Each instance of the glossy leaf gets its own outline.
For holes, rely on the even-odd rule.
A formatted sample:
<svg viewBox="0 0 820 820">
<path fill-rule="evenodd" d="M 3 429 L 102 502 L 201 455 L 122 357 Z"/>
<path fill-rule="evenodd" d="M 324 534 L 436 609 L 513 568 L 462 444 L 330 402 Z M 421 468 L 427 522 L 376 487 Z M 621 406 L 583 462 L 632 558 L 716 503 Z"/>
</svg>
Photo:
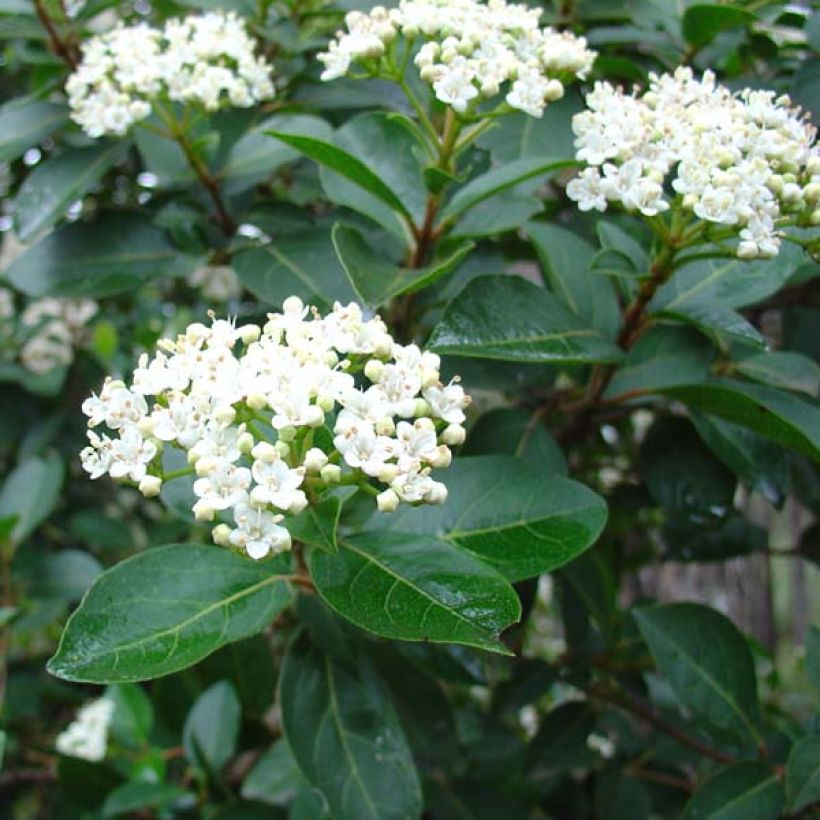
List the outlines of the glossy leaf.
<svg viewBox="0 0 820 820">
<path fill-rule="evenodd" d="M 238 738 L 241 713 L 241 706 L 234 687 L 228 681 L 221 681 L 212 685 L 198 697 L 186 719 L 182 738 L 187 759 L 210 774 L 218 774 L 221 769 L 234 755 Z"/>
<path fill-rule="evenodd" d="M 291 602 L 291 589 L 285 578 L 288 574 L 288 556 L 273 561 L 257 562 L 209 545 L 183 544 L 150 549 L 121 562 L 99 577 L 67 624 L 57 651 L 47 667 L 51 673 L 66 680 L 96 683 L 145 680 L 174 672 L 193 664 L 225 644 L 259 632 Z"/>
<path fill-rule="evenodd" d="M 260 756 L 243 782 L 241 792 L 242 798 L 262 801 L 277 806 L 287 806 L 298 793 L 308 786 L 307 782 L 301 772 L 285 739 L 281 737 L 271 745 L 269 749 Z"/>
<path fill-rule="evenodd" d="M 281 674 L 280 693 L 283 726 L 288 743 L 304 776 L 322 792 L 329 806 L 331 816 L 339 820 L 406 820 L 419 817 L 422 811 L 421 789 L 411 754 L 386 688 L 364 656 L 353 666 L 323 654 L 303 636 L 288 651 Z"/>
<path fill-rule="evenodd" d="M 67 151 L 38 165 L 22 184 L 13 204 L 13 215 L 16 232 L 22 241 L 27 242 L 61 219 L 71 203 L 81 198 L 117 162 L 125 155 L 129 144 L 120 141 L 111 141 L 88 147 Z"/>
<path fill-rule="evenodd" d="M 412 269 L 395 266 L 374 251 L 356 229 L 338 222 L 333 229 L 332 238 L 336 253 L 351 285 L 361 301 L 371 307 L 378 307 L 393 297 L 404 293 L 416 291 L 429 286 L 450 273 L 461 263 L 475 245 L 470 242 L 463 244 L 445 258 L 425 268 Z"/>
<path fill-rule="evenodd" d="M 27 538 L 52 511 L 57 503 L 65 474 L 65 469 L 61 459 L 55 456 L 45 458 L 31 457 L 24 460 L 7 475 L 0 491 L 0 518 L 15 517 L 15 522 L 10 534 L 12 540 L 19 542 Z"/>
<path fill-rule="evenodd" d="M 815 401 L 768 386 L 749 384 L 734 380 L 713 378 L 698 384 L 667 388 L 660 391 L 687 404 L 696 409 L 717 415 L 737 424 L 747 427 L 788 448 L 820 460 L 820 409 Z"/>
<path fill-rule="evenodd" d="M 773 773 L 761 764 L 753 762 L 741 762 L 725 768 L 704 782 L 687 803 L 682 820 L 779 820 L 783 806 L 783 788 Z"/>
<path fill-rule="evenodd" d="M 795 743 L 790 752 L 787 765 L 785 785 L 789 808 L 791 812 L 797 812 L 812 804 L 820 801 L 820 735 L 807 735 Z"/>
<path fill-rule="evenodd" d="M 510 580 L 516 581 L 551 571 L 573 559 L 595 542 L 606 521 L 607 511 L 603 499 L 581 484 L 545 472 L 516 458 L 490 455 L 456 459 L 448 470 L 447 481 L 449 492 L 447 503 L 439 507 L 422 507 L 403 510 L 388 517 L 378 513 L 374 518 L 373 527 L 389 526 L 393 529 L 429 534 L 451 541 L 493 567 Z"/>
<path fill-rule="evenodd" d="M 741 7 L 732 5 L 719 5 L 708 3 L 702 3 L 689 6 L 684 13 L 682 21 L 682 32 L 685 38 L 692 46 L 702 47 L 710 42 L 722 31 L 751 24 L 757 19 L 753 13 Z"/>
<path fill-rule="evenodd" d="M 28 296 L 82 296 L 103 297 L 130 290 L 153 278 L 185 276 L 201 261 L 181 254 L 147 218 L 136 214 L 111 212 L 90 223 L 78 223 L 67 225 L 50 234 L 15 260 L 6 271 L 5 279 Z"/>
<path fill-rule="evenodd" d="M 799 391 L 816 398 L 820 389 L 820 366 L 806 355 L 788 351 L 770 352 L 751 356 L 736 363 L 736 370 L 744 376 L 754 381 L 785 389 Z"/>
<path fill-rule="evenodd" d="M 319 501 L 310 505 L 299 515 L 286 518 L 284 522 L 294 539 L 331 553 L 338 551 L 337 532 L 342 503 L 339 498 L 334 496 L 329 496 Z"/>
<path fill-rule="evenodd" d="M 459 643 L 508 654 L 497 635 L 520 617 L 520 605 L 512 588 L 497 572 L 455 546 L 428 536 L 382 530 L 346 537 L 340 544 L 339 553 L 332 555 L 315 550 L 310 559 L 311 574 L 320 594 L 340 614 L 359 626 L 382 636 L 406 640 Z"/>
<path fill-rule="evenodd" d="M 754 667 L 750 651 L 743 636 L 725 616 L 710 608 L 692 603 L 675 603 L 644 607 L 633 610 L 633 615 L 657 665 L 679 699 L 718 739 L 729 740 L 754 748 L 760 741 L 760 716 Z"/>
<path fill-rule="evenodd" d="M 480 203 L 533 177 L 539 177 L 562 168 L 573 167 L 576 163 L 572 160 L 560 159 L 555 156 L 523 157 L 523 158 L 501 165 L 473 179 L 457 191 L 440 215 L 440 224 L 452 224 L 463 214 Z"/>
<path fill-rule="evenodd" d="M 560 363 L 567 364 L 618 361 L 622 352 L 592 327 L 587 327 L 550 292 L 516 276 L 488 276 L 472 280 L 464 290 L 448 307 L 441 321 L 433 332 L 428 346 L 440 353 L 462 356 L 537 363 Z"/>
<path fill-rule="evenodd" d="M 16 159 L 30 147 L 34 147 L 46 137 L 68 121 L 68 106 L 32 99 L 27 96 L 7 101 L 0 109 L 0 162 L 6 162 Z"/>
<path fill-rule="evenodd" d="M 539 197 L 521 190 L 532 187 L 531 181 L 519 184 L 516 188 L 502 192 L 493 198 L 479 203 L 464 214 L 452 228 L 449 234 L 450 239 L 463 239 L 495 236 L 518 228 L 543 210 L 543 202 Z"/>
</svg>

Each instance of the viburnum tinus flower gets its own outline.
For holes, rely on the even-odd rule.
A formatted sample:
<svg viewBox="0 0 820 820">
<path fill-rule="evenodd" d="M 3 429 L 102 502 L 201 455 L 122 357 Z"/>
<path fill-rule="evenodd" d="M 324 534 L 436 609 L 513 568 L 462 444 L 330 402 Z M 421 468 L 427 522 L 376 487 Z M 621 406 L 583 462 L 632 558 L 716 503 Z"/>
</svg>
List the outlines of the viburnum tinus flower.
<svg viewBox="0 0 820 820">
<path fill-rule="evenodd" d="M 168 21 L 161 31 L 142 23 L 118 28 L 84 42 L 82 62 L 65 83 L 73 118 L 91 138 L 108 134 L 123 135 L 137 122 L 149 117 L 154 102 L 163 101 L 200 105 L 209 112 L 224 106 L 249 107 L 274 97 L 271 66 L 254 52 L 255 44 L 247 33 L 243 20 L 236 13 L 220 11 Z"/>
<path fill-rule="evenodd" d="M 288 549 L 292 540 L 282 521 L 299 513 L 321 493 L 337 483 L 355 485 L 374 495 L 381 511 L 394 511 L 400 503 L 441 504 L 447 499 L 447 487 L 433 478 L 430 471 L 450 465 L 450 446 L 464 442 L 464 410 L 471 400 L 456 380 L 444 385 L 440 380 L 438 355 L 396 343 L 379 317 L 365 319 L 358 304 L 337 305 L 325 316 L 290 296 L 280 313 L 270 313 L 263 327 L 213 318 L 210 326 L 194 323 L 175 339 L 161 339 L 155 356 L 142 355 L 129 383 L 108 378 L 99 394 L 84 401 L 82 410 L 89 418 L 89 446 L 80 454 L 83 466 L 93 479 L 105 475 L 134 482 L 145 496 L 157 496 L 167 475 L 162 468 L 162 447 L 171 446 L 184 451 L 195 475 L 193 512 L 198 520 L 216 522 L 213 540 L 259 558 Z"/>
<path fill-rule="evenodd" d="M 114 702 L 109 698 L 104 696 L 81 706 L 76 718 L 55 740 L 55 748 L 63 755 L 80 758 L 95 762 L 106 758 L 108 732 L 114 710 Z"/>
<path fill-rule="evenodd" d="M 506 105 L 539 118 L 547 104 L 563 96 L 565 83 L 577 77 L 583 79 L 591 69 L 595 56 L 583 38 L 547 27 L 539 27 L 540 10 L 502 0 L 401 0 L 397 9 L 388 9 L 376 5 L 369 13 L 350 11 L 345 18 L 346 27 L 318 58 L 326 66 L 321 79 L 330 80 L 349 74 L 357 67 L 370 76 L 394 76 L 411 54 L 423 80 L 431 84 L 436 97 L 459 113 L 467 112 L 482 101 L 504 92 Z M 403 40 L 403 49 L 396 46 L 400 34 Z"/>
<path fill-rule="evenodd" d="M 605 210 L 611 202 L 651 218 L 677 205 L 704 221 L 733 227 L 739 239 L 736 254 L 742 258 L 771 257 L 779 250 L 778 223 L 785 217 L 805 216 L 807 222 L 820 225 L 820 150 L 815 143 L 817 131 L 797 109 L 791 108 L 789 98 L 770 91 L 745 89 L 736 94 L 716 83 L 714 74 L 708 71 L 698 80 L 686 66 L 672 74 L 652 75 L 648 90 L 631 94 L 600 81 L 586 98 L 587 109 L 573 118 L 577 158 L 588 165 L 567 187 L 567 194 L 583 210 Z"/>
</svg>

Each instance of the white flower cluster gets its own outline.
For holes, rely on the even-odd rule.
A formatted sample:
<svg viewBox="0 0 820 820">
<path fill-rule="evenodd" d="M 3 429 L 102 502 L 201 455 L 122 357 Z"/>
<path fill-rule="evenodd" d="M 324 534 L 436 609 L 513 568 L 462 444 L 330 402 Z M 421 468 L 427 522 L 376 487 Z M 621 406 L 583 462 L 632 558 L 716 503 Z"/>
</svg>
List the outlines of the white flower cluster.
<svg viewBox="0 0 820 820">
<path fill-rule="evenodd" d="M 187 104 L 198 104 L 211 112 L 224 105 L 247 107 L 274 97 L 271 67 L 264 59 L 254 55 L 254 43 L 247 33 L 244 21 L 236 13 L 220 11 L 168 21 L 161 31 L 142 23 L 131 26 L 120 26 L 83 44 L 83 60 L 66 84 L 73 119 L 93 138 L 108 134 L 123 136 L 136 122 L 150 116 L 153 100 L 166 100 Z"/>
<path fill-rule="evenodd" d="M 507 105 L 539 118 L 547 104 L 564 95 L 563 83 L 575 77 L 584 78 L 591 69 L 595 56 L 582 38 L 547 27 L 539 29 L 541 10 L 502 0 L 401 0 L 397 9 L 373 8 L 368 15 L 355 10 L 345 15 L 346 31 L 340 31 L 325 53 L 317 56 L 326 65 L 321 79 L 330 80 L 346 75 L 355 61 L 368 68 L 386 56 L 389 61 L 391 45 L 400 32 L 408 42 L 407 47 L 412 48 L 415 37 L 424 40 L 415 57 L 422 79 L 432 84 L 435 96 L 461 114 L 482 99 L 493 97 L 505 87 Z"/>
<path fill-rule="evenodd" d="M 649 217 L 670 209 L 670 201 L 664 187 L 672 173 L 671 187 L 681 199 L 683 207 L 705 221 L 736 227 L 740 238 L 736 254 L 742 258 L 770 257 L 777 254 L 780 242 L 776 225 L 783 215 L 811 208 L 813 221 L 820 222 L 820 153 L 815 143 L 816 131 L 799 111 L 789 108 L 790 100 L 768 91 L 746 89 L 737 94 L 716 83 L 714 75 L 707 71 L 699 81 L 688 67 L 679 67 L 673 75 L 651 76 L 650 86 L 644 94 L 627 94 L 607 83 L 597 83 L 586 99 L 587 109 L 573 118 L 577 158 L 589 165 L 567 187 L 567 194 L 583 210 L 605 210 L 611 201 Z"/>
<path fill-rule="evenodd" d="M 380 318 L 365 319 L 358 304 L 336 305 L 325 317 L 293 296 L 285 301 L 282 313 L 270 313 L 264 327 L 213 319 L 211 326 L 192 324 L 176 340 L 162 339 L 155 357 L 141 356 L 130 387 L 121 381 L 107 380 L 101 391 L 82 404 L 92 429 L 104 423 L 116 436 L 89 431 L 90 446 L 81 453 L 83 466 L 93 479 L 104 474 L 136 482 L 144 496 L 158 495 L 165 477 L 159 462 L 164 443 L 185 450 L 195 475 L 193 512 L 198 520 L 213 521 L 222 513 L 232 522 L 219 523 L 212 532 L 215 542 L 241 549 L 255 559 L 290 548 L 290 534 L 281 524 L 285 514 L 299 514 L 317 493 L 338 482 L 364 486 L 376 495 L 381 511 L 394 511 L 400 502 L 440 504 L 447 498 L 446 487 L 432 478 L 430 470 L 450 465 L 450 446 L 464 442 L 464 410 L 470 400 L 458 383 L 441 384 L 438 355 L 395 343 Z"/>
<path fill-rule="evenodd" d="M 237 273 L 228 265 L 209 265 L 193 270 L 186 280 L 188 285 L 199 291 L 202 297 L 212 303 L 224 303 L 240 297 L 242 293 L 242 286 Z"/>
<path fill-rule="evenodd" d="M 56 367 L 69 365 L 73 360 L 75 347 L 79 341 L 84 326 L 97 313 L 98 305 L 94 300 L 83 298 L 45 298 L 29 303 L 19 316 L 19 324 L 16 328 L 12 323 L 16 315 L 16 311 L 11 291 L 0 288 L 0 321 L 3 327 L 3 335 L 14 343 L 12 347 L 19 346 L 17 353 L 24 368 L 37 375 L 41 375 Z"/>
<path fill-rule="evenodd" d="M 104 760 L 107 749 L 108 730 L 114 711 L 114 702 L 109 698 L 104 696 L 86 704 L 80 709 L 75 720 L 62 732 L 56 738 L 55 747 L 60 754 L 80 758 L 94 762 Z"/>
</svg>

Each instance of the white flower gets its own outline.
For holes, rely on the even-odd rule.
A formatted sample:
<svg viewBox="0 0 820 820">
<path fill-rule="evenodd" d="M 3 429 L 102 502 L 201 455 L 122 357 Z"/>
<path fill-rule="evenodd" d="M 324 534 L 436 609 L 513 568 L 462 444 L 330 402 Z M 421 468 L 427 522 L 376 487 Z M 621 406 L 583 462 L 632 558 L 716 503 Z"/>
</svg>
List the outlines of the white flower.
<svg viewBox="0 0 820 820">
<path fill-rule="evenodd" d="M 279 522 L 284 518 L 280 515 L 274 515 L 257 507 L 241 504 L 234 509 L 234 517 L 237 527 L 228 535 L 228 540 L 231 545 L 242 548 L 251 558 L 260 559 L 271 553 L 279 553 L 290 549 L 291 543 L 290 533 L 283 527 L 279 526 Z"/>
<path fill-rule="evenodd" d="M 108 731 L 114 710 L 114 702 L 109 698 L 103 697 L 86 704 L 79 710 L 76 719 L 55 739 L 55 748 L 61 754 L 94 762 L 103 760 L 106 756 Z"/>
<path fill-rule="evenodd" d="M 458 383 L 452 383 L 446 386 L 439 385 L 429 387 L 423 391 L 423 396 L 430 406 L 432 414 L 435 418 L 440 418 L 449 423 L 461 424 L 466 418 L 464 410 L 470 403 L 470 398 L 465 393 L 464 389 Z"/>
<path fill-rule="evenodd" d="M 135 482 L 139 482 L 145 477 L 147 470 L 147 464 L 153 460 L 157 453 L 157 446 L 150 440 L 144 439 L 137 431 L 135 427 L 128 427 L 123 430 L 118 438 L 111 440 L 111 461 L 108 471 L 113 478 L 128 478 Z"/>
<path fill-rule="evenodd" d="M 252 469 L 253 480 L 258 484 L 254 489 L 253 496 L 254 503 L 270 504 L 281 510 L 298 511 L 306 506 L 307 500 L 304 492 L 298 488 L 302 485 L 305 473 L 305 467 L 291 469 L 280 457 L 272 461 L 255 460 Z"/>
<path fill-rule="evenodd" d="M 229 462 L 217 462 L 214 469 L 205 476 L 194 482 L 193 489 L 198 498 L 215 510 L 224 510 L 246 502 L 248 497 L 248 489 L 251 483 L 251 471 L 246 468 L 237 466 Z"/>
</svg>

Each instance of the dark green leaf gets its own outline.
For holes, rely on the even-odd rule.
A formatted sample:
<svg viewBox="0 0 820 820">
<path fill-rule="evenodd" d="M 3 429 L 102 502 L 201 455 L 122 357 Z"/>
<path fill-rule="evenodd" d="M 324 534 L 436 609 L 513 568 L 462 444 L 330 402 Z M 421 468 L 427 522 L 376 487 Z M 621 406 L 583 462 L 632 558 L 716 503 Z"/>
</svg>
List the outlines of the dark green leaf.
<svg viewBox="0 0 820 820">
<path fill-rule="evenodd" d="M 523 193 L 518 189 L 503 192 L 492 199 L 479 203 L 461 218 L 451 230 L 450 238 L 474 238 L 501 234 L 518 228 L 544 209 L 542 200 L 531 194 Z M 523 183 L 520 187 L 529 187 L 529 183 Z"/>
<path fill-rule="evenodd" d="M 22 184 L 13 203 L 13 213 L 15 228 L 20 239 L 26 242 L 53 225 L 62 218 L 71 203 L 81 198 L 117 162 L 125 155 L 129 144 L 122 141 L 111 141 L 88 147 L 71 150 L 50 158 L 35 168 Z"/>
<path fill-rule="evenodd" d="M 531 465 L 539 467 L 542 471 L 567 476 L 568 469 L 565 457 L 559 446 L 547 431 L 546 427 L 534 413 L 518 408 L 497 408 L 482 415 L 470 429 L 466 442 L 460 451 L 464 455 L 507 455 L 514 456 Z"/>
<path fill-rule="evenodd" d="M 659 668 L 680 700 L 718 739 L 735 741 L 753 749 L 761 741 L 759 708 L 754 667 L 750 651 L 743 636 L 727 618 L 715 610 L 694 603 L 676 603 L 644 607 L 632 611 L 638 626 Z"/>
<path fill-rule="evenodd" d="M 685 38 L 691 45 L 697 48 L 703 47 L 714 39 L 720 32 L 734 28 L 749 25 L 757 19 L 753 13 L 737 6 L 704 3 L 689 6 L 684 13 L 682 21 L 682 31 Z"/>
<path fill-rule="evenodd" d="M 339 498 L 334 496 L 328 496 L 320 501 L 309 505 L 303 512 L 296 516 L 287 518 L 284 522 L 294 539 L 306 544 L 317 547 L 326 552 L 333 553 L 338 551 L 337 532 L 342 503 Z"/>
<path fill-rule="evenodd" d="M 386 526 L 389 521 L 391 528 L 434 535 L 451 541 L 492 566 L 510 580 L 519 580 L 554 570 L 580 554 L 596 540 L 606 521 L 607 512 L 604 500 L 584 486 L 507 456 L 478 456 L 456 459 L 448 472 L 449 498 L 441 507 L 422 507 L 404 510 L 389 517 L 376 514 L 373 526 Z"/>
<path fill-rule="evenodd" d="M 784 800 L 782 786 L 770 770 L 756 762 L 741 762 L 725 768 L 704 782 L 688 802 L 683 816 L 684 820 L 776 820 L 780 818 Z"/>
<path fill-rule="evenodd" d="M 102 813 L 103 817 L 132 816 L 138 811 L 167 809 L 187 797 L 190 804 L 194 803 L 195 797 L 175 784 L 133 781 L 126 783 L 110 792 L 102 807 Z"/>
<path fill-rule="evenodd" d="M 305 777 L 321 791 L 329 805 L 331 816 L 337 820 L 406 820 L 419 817 L 422 811 L 422 793 L 412 757 L 386 688 L 364 656 L 354 667 L 322 654 L 303 636 L 290 647 L 282 671 L 280 689 L 283 725 L 288 742 Z"/>
<path fill-rule="evenodd" d="M 223 645 L 259 632 L 292 600 L 289 584 L 284 580 L 288 573 L 288 557 L 258 563 L 214 546 L 189 544 L 154 548 L 138 554 L 107 571 L 98 579 L 66 626 L 58 649 L 48 666 L 50 673 L 67 680 L 89 682 L 114 682 L 144 680 L 168 674 L 191 665 Z"/>
<path fill-rule="evenodd" d="M 36 146 L 41 140 L 61 127 L 68 120 L 68 109 L 65 105 L 46 102 L 25 97 L 7 101 L 0 109 L 0 162 L 7 162 L 15 159 L 24 153 L 28 148 Z"/>
<path fill-rule="evenodd" d="M 259 758 L 243 782 L 240 794 L 246 799 L 257 800 L 278 806 L 284 806 L 290 803 L 295 795 L 307 787 L 307 782 L 301 772 L 285 739 L 280 738 Z"/>
<path fill-rule="evenodd" d="M 516 276 L 486 276 L 471 281 L 464 290 L 448 307 L 443 318 L 432 334 L 429 346 L 439 352 L 462 356 L 524 362 L 569 364 L 618 361 L 622 352 L 595 329 L 586 326 L 550 292 Z"/>
<path fill-rule="evenodd" d="M 560 159 L 554 156 L 535 156 L 518 159 L 495 168 L 475 178 L 458 190 L 440 215 L 440 223 L 449 225 L 459 219 L 462 214 L 484 201 L 516 186 L 526 180 L 544 175 L 563 168 L 572 167 L 576 164 L 573 160 Z"/>
<path fill-rule="evenodd" d="M 133 748 L 143 748 L 148 743 L 153 725 L 154 718 L 152 702 L 144 690 L 136 684 L 115 684 L 108 688 L 106 695 L 115 705 L 109 732 L 118 742 Z"/>
<path fill-rule="evenodd" d="M 820 802 L 820 735 L 807 735 L 796 742 L 792 748 L 788 760 L 785 785 L 790 812 L 796 812 L 816 802 Z"/>
<path fill-rule="evenodd" d="M 198 697 L 187 717 L 183 731 L 183 744 L 187 758 L 195 765 L 200 767 L 210 774 L 218 774 L 222 768 L 233 756 L 236 750 L 241 713 L 241 706 L 234 688 L 228 681 L 221 681 L 212 685 Z"/>
<path fill-rule="evenodd" d="M 16 520 L 10 536 L 13 541 L 20 542 L 27 538 L 52 511 L 57 503 L 64 478 L 64 465 L 57 456 L 50 456 L 46 458 L 34 457 L 27 458 L 8 474 L 0 492 L 0 518 L 15 516 Z"/>
<path fill-rule="evenodd" d="M 600 221 L 597 226 L 597 234 L 603 251 L 614 251 L 621 257 L 622 261 L 614 272 L 617 275 L 622 275 L 628 271 L 624 264 L 628 264 L 629 275 L 646 276 L 649 271 L 649 256 L 643 245 L 629 233 L 610 222 Z"/>
<path fill-rule="evenodd" d="M 152 278 L 184 276 L 197 266 L 200 260 L 182 255 L 148 219 L 136 214 L 111 212 L 102 216 L 92 223 L 76 223 L 61 228 L 47 236 L 14 261 L 6 271 L 5 278 L 21 291 L 31 296 L 85 296 L 102 297 L 130 290 Z"/>
<path fill-rule="evenodd" d="M 393 297 L 408 292 L 413 292 L 431 285 L 454 270 L 474 247 L 474 243 L 468 242 L 460 246 L 446 258 L 426 268 L 412 269 L 395 266 L 371 248 L 356 229 L 338 222 L 333 228 L 332 239 L 339 260 L 356 294 L 367 306 L 378 307 Z"/>
<path fill-rule="evenodd" d="M 754 355 L 737 362 L 735 366 L 737 371 L 751 380 L 776 387 L 803 392 L 815 398 L 820 390 L 820 367 L 809 357 L 798 353 L 786 351 L 782 352 L 770 352 Z"/>
<path fill-rule="evenodd" d="M 340 542 L 340 551 L 333 555 L 315 550 L 310 559 L 311 574 L 320 594 L 339 613 L 357 625 L 382 636 L 406 640 L 459 643 L 504 653 L 509 652 L 496 636 L 520 617 L 520 602 L 509 584 L 494 570 L 453 545 L 428 536 L 381 530 L 348 537 Z"/>
<path fill-rule="evenodd" d="M 47 552 L 41 549 L 21 550 L 18 554 L 14 566 L 15 576 L 30 598 L 59 600 L 65 603 L 78 601 L 101 573 L 102 568 L 98 561 L 90 554 L 81 550 L 65 548 L 56 552 Z"/>
<path fill-rule="evenodd" d="M 820 689 L 820 627 L 813 626 L 809 626 L 806 638 L 806 671 L 809 679 L 817 689 Z"/>
<path fill-rule="evenodd" d="M 243 286 L 265 304 L 279 307 L 288 296 L 296 295 L 308 302 L 331 305 L 338 300 L 346 303 L 355 297 L 336 256 L 329 230 L 315 228 L 308 231 L 291 233 L 263 246 L 243 250 L 234 255 L 233 266 Z"/>
</svg>

